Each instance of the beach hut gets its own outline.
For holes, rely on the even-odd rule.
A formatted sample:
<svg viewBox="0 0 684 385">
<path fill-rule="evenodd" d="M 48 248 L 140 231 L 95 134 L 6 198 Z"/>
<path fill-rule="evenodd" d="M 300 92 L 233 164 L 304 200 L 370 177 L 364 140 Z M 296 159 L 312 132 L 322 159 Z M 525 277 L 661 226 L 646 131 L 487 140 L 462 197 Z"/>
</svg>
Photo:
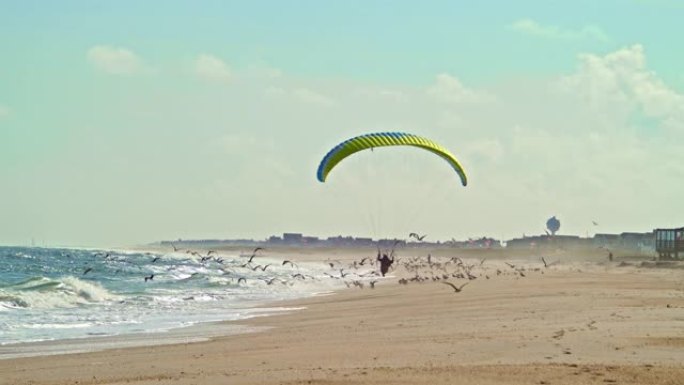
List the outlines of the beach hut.
<svg viewBox="0 0 684 385">
<path fill-rule="evenodd" d="M 684 227 L 671 229 L 654 229 L 655 234 L 656 250 L 659 259 L 679 259 L 679 255 L 684 253 Z"/>
</svg>

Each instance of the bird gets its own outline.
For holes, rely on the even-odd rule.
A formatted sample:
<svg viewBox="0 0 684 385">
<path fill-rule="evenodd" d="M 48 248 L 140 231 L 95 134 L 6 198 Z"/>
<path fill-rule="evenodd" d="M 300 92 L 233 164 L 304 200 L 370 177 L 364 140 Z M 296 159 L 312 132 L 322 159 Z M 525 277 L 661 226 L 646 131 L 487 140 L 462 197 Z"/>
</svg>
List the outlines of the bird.
<svg viewBox="0 0 684 385">
<path fill-rule="evenodd" d="M 210 250 L 207 252 L 207 256 L 213 254 L 211 253 L 216 253 L 216 251 L 214 250 Z"/>
<path fill-rule="evenodd" d="M 156 257 L 152 260 L 152 263 L 154 263 L 162 258 L 159 256 L 158 256 Z"/>
<path fill-rule="evenodd" d="M 251 262 L 254 257 L 255 257 L 257 252 L 260 250 L 265 250 L 261 247 L 256 247 L 253 251 L 249 259 L 249 262 Z"/>
<path fill-rule="evenodd" d="M 274 278 L 266 279 L 262 279 L 268 284 L 266 285 L 271 285 L 276 279 L 278 277 L 272 277 Z"/>
<path fill-rule="evenodd" d="M 93 268 L 89 267 L 87 268 L 86 268 L 82 274 L 82 275 L 86 275 L 89 272 L 93 270 Z"/>
<path fill-rule="evenodd" d="M 270 264 L 268 264 L 262 267 L 261 268 L 261 269 L 264 273 L 266 269 L 270 266 L 272 265 Z"/>
<path fill-rule="evenodd" d="M 250 268 L 254 271 L 256 271 L 258 269 L 262 269 L 260 270 L 265 271 L 268 266 L 269 268 L 270 264 L 268 264 L 264 266 L 260 265 L 257 265 L 253 267 Z"/>
<path fill-rule="evenodd" d="M 480 265 L 481 267 L 486 260 L 486 258 L 484 258 L 480 261 Z"/>
<path fill-rule="evenodd" d="M 298 266 L 291 261 L 289 260 L 285 260 L 282 262 L 282 266 L 286 265 L 288 263 L 294 268 L 295 268 Z"/>
<path fill-rule="evenodd" d="M 238 282 L 238 286 L 242 280 L 243 281 L 246 283 L 246 278 L 242 277 L 241 276 L 238 280 L 237 284 Z"/>
<path fill-rule="evenodd" d="M 515 265 L 511 264 L 512 263 L 505 262 L 507 265 L 513 269 L 515 269 Z"/>
<path fill-rule="evenodd" d="M 154 276 L 154 274 L 149 275 L 151 276 L 145 276 L 144 279 L 146 283 L 149 280 L 153 280 Z"/>
<path fill-rule="evenodd" d="M 592 221 L 592 223 L 594 226 L 598 226 L 598 223 L 596 221 Z"/>
<path fill-rule="evenodd" d="M 420 236 L 419 234 L 415 233 L 410 233 L 409 236 L 410 239 L 412 237 L 419 241 L 423 241 L 423 240 L 427 235 L 427 234 Z"/>
<path fill-rule="evenodd" d="M 373 288 L 374 290 L 375 284 L 378 281 L 372 280 L 374 281 L 370 281 L 369 284 L 372 290 Z"/>
<path fill-rule="evenodd" d="M 470 282 L 465 282 L 464 284 L 459 287 L 449 282 L 444 281 L 441 283 L 448 285 L 452 287 L 456 293 L 458 293 L 462 291 L 463 287 L 467 285 Z"/>
<path fill-rule="evenodd" d="M 359 263 L 359 265 L 364 265 L 365 261 L 370 260 L 370 258 L 366 257 L 364 257 Z"/>
<path fill-rule="evenodd" d="M 172 247 L 175 253 L 176 252 L 180 250 L 173 244 L 171 244 Z"/>
<path fill-rule="evenodd" d="M 544 267 L 547 268 L 548 268 L 548 265 L 544 258 L 545 257 L 541 257 L 542 262 L 544 263 Z"/>
</svg>

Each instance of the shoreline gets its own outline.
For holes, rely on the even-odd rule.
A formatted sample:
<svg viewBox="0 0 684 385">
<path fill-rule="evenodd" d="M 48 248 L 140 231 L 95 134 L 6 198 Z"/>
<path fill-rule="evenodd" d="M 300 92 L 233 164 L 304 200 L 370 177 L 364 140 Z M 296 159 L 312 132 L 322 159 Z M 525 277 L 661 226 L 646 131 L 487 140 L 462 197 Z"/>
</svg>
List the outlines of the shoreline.
<svg viewBox="0 0 684 385">
<path fill-rule="evenodd" d="M 201 342 L 114 349 L 97 352 L 0 360 L 0 384 L 62 384 L 66 383 L 119 384 L 225 384 L 346 384 L 419 383 L 540 384 L 611 383 L 676 385 L 684 375 L 684 285 L 680 269 L 606 266 L 571 263 L 543 270 L 527 269 L 525 277 L 514 275 L 475 279 L 459 294 L 437 281 L 398 285 L 396 278 L 379 282 L 375 288 L 340 290 L 331 295 L 277 302 L 280 307 L 306 307 L 298 311 L 223 323 L 260 328 L 260 332 L 213 337 Z M 503 268 L 503 263 L 492 262 L 492 271 Z"/>
</svg>

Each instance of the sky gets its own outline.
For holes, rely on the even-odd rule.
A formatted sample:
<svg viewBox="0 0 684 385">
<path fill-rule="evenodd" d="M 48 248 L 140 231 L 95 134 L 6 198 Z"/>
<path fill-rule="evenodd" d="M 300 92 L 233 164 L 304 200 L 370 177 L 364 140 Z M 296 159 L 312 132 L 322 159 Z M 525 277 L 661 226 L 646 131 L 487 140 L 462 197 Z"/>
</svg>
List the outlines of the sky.
<svg viewBox="0 0 684 385">
<path fill-rule="evenodd" d="M 324 237 L 342 235 L 405 238 L 408 232 L 426 233 L 431 241 L 486 236 L 505 239 L 543 233 L 546 219 L 554 215 L 562 222 L 559 234 L 590 235 L 684 225 L 684 153 L 680 144 L 684 139 L 684 53 L 678 41 L 683 34 L 684 1 L 440 1 L 99 1 L 0 1 L 0 245 L 113 246 L 141 244 L 165 239 L 262 238 L 287 231 Z M 324 184 L 315 180 L 318 163 L 333 146 L 350 137 L 376 131 L 404 131 L 429 138 L 449 149 L 460 161 L 470 180 L 465 188 L 442 158 L 415 148 L 384 148 L 358 153 L 336 166 Z"/>
</svg>

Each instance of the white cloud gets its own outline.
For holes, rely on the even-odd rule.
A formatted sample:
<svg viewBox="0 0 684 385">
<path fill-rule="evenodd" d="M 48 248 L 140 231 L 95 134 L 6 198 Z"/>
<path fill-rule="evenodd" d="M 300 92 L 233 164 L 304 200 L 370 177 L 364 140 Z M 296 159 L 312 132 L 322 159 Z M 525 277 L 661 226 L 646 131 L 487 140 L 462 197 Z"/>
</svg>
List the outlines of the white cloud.
<svg viewBox="0 0 684 385">
<path fill-rule="evenodd" d="M 385 100 L 400 103 L 404 103 L 409 100 L 409 96 L 406 92 L 397 90 L 389 89 L 362 88 L 357 91 L 357 94 L 361 97 L 373 100 Z"/>
<path fill-rule="evenodd" d="M 264 93 L 266 97 L 281 97 L 287 94 L 286 90 L 280 87 L 276 87 L 270 86 L 265 89 Z"/>
<path fill-rule="evenodd" d="M 642 46 L 634 45 L 602 56 L 587 54 L 579 55 L 580 64 L 577 73 L 561 78 L 558 85 L 565 91 L 575 94 L 581 97 L 592 107 L 598 110 L 609 108 L 617 109 L 627 115 L 637 112 L 647 117 L 659 119 L 666 122 L 670 125 L 684 127 L 684 96 L 666 85 L 655 73 L 646 67 L 646 60 Z"/>
<path fill-rule="evenodd" d="M 323 106 L 331 106 L 335 104 L 334 100 L 316 91 L 312 90 L 308 88 L 297 88 L 292 91 L 292 95 L 301 101 L 305 103 Z"/>
<path fill-rule="evenodd" d="M 326 107 L 330 107 L 335 105 L 336 101 L 320 92 L 307 87 L 290 87 L 268 86 L 264 89 L 263 93 L 265 97 L 283 101 L 286 100 L 292 100 L 304 104 Z"/>
<path fill-rule="evenodd" d="M 89 49 L 87 53 L 87 58 L 94 66 L 103 71 L 111 74 L 120 75 L 130 75 L 142 72 L 144 68 L 141 60 L 136 54 L 129 50 L 124 48 L 104 45 L 98 45 Z"/>
<path fill-rule="evenodd" d="M 446 73 L 422 87 L 313 79 L 283 75 L 277 79 L 235 74 L 240 80 L 210 92 L 178 93 L 138 92 L 125 101 L 128 105 L 115 109 L 100 107 L 100 124 L 112 152 L 85 157 L 83 151 L 96 151 L 92 146 L 76 148 L 37 171 L 34 181 L 49 180 L 63 189 L 81 182 L 85 167 L 97 185 L 141 186 L 129 200 L 107 206 L 98 193 L 74 195 L 72 209 L 81 217 L 66 226 L 50 219 L 69 217 L 71 211 L 56 198 L 34 197 L 53 210 L 43 222 L 52 229 L 70 228 L 78 236 L 102 237 L 85 226 L 79 200 L 88 200 L 95 207 L 106 207 L 103 217 L 114 217 L 123 224 L 106 233 L 116 237 L 146 240 L 181 236 L 189 228 L 198 238 L 211 235 L 259 237 L 284 231 L 300 231 L 323 236 L 344 233 L 382 237 L 403 236 L 419 226 L 436 239 L 488 235 L 509 237 L 542 232 L 545 219 L 558 214 L 565 234 L 584 234 L 593 218 L 601 223 L 601 232 L 646 231 L 656 226 L 676 224 L 683 208 L 684 157 L 679 141 L 671 130 L 643 130 L 633 118 L 635 111 L 651 117 L 646 124 L 669 127 L 680 121 L 681 95 L 649 69 L 642 47 L 634 46 L 606 54 L 580 56 L 576 70 L 567 75 L 488 84 L 486 92 Z M 469 176 L 469 186 L 461 188 L 453 171 L 438 156 L 413 148 L 358 153 L 336 169 L 327 183 L 316 182 L 315 169 L 327 150 L 348 137 L 377 130 L 411 132 L 440 142 L 460 160 Z M 144 126 L 125 155 L 129 161 L 122 165 L 116 159 L 121 144 L 130 145 L 130 136 L 118 136 L 121 125 Z M 132 226 L 125 215 L 139 196 L 151 196 L 150 203 L 134 207 L 149 222 Z M 18 187 L 8 195 L 7 202 L 21 202 L 28 190 L 17 172 L 5 184 Z M 366 205 L 377 206 L 382 202 L 376 218 L 386 213 L 384 224 L 364 226 Z M 422 222 L 409 220 L 404 212 L 416 210 L 415 201 L 421 201 Z M 17 217 L 36 206 L 23 202 L 7 212 Z M 156 219 L 177 208 L 181 210 L 178 222 Z M 139 99 L 152 103 L 143 110 L 166 112 L 141 116 Z M 130 164 L 140 165 L 139 180 L 131 180 Z M 214 212 L 227 212 L 241 221 L 228 221 Z M 432 199 L 434 190 L 450 199 Z M 160 184 L 166 186 L 163 197 L 157 198 Z M 177 184 L 178 174 L 188 181 Z"/>
<path fill-rule="evenodd" d="M 229 81 L 232 77 L 231 71 L 228 65 L 222 60 L 214 56 L 207 54 L 201 54 L 195 61 L 195 72 L 197 75 L 206 79 L 220 81 Z"/>
<path fill-rule="evenodd" d="M 557 26 L 549 25 L 543 25 L 531 19 L 521 19 L 510 25 L 510 28 L 518 32 L 525 34 L 544 38 L 562 40 L 580 40 L 584 39 L 605 42 L 610 40 L 607 34 L 599 27 L 591 25 L 584 26 L 578 29 L 565 29 Z"/>
<path fill-rule="evenodd" d="M 493 101 L 493 96 L 483 91 L 479 91 L 468 88 L 457 78 L 449 74 L 444 73 L 437 75 L 436 80 L 434 85 L 428 88 L 427 93 L 431 96 L 442 102 L 453 103 L 468 103 Z"/>
<path fill-rule="evenodd" d="M 496 138 L 484 138 L 480 139 L 477 139 L 463 144 L 462 152 L 473 158 L 478 157 L 483 158 L 490 162 L 498 162 L 504 155 L 504 147 L 500 140 Z"/>
<path fill-rule="evenodd" d="M 249 66 L 245 71 L 247 74 L 257 78 L 276 79 L 283 77 L 283 71 L 277 68 L 271 66 L 265 63 L 258 63 Z"/>
</svg>

